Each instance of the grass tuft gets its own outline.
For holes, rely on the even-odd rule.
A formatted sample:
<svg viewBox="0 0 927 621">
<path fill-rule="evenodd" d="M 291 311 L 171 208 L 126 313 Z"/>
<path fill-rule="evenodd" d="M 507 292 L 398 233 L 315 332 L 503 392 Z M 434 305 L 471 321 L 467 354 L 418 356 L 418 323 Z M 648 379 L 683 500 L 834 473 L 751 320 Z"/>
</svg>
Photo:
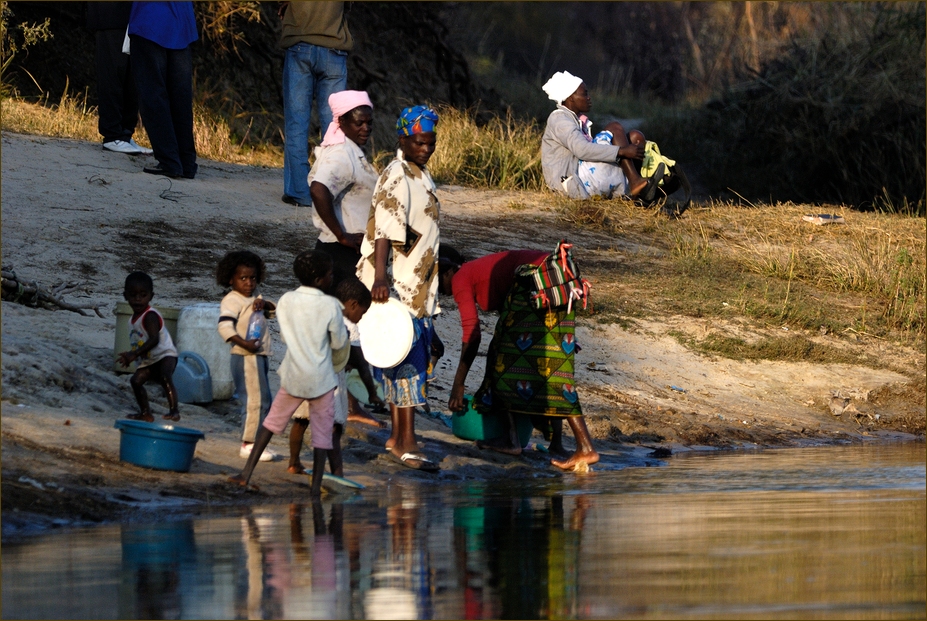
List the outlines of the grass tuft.
<svg viewBox="0 0 927 621">
<path fill-rule="evenodd" d="M 544 187 L 540 158 L 540 131 L 535 121 L 518 121 L 510 114 L 503 118 L 493 117 L 485 123 L 477 123 L 477 113 L 473 110 L 462 111 L 445 106 L 438 109 L 440 119 L 438 131 L 439 137 L 436 150 L 429 163 L 429 167 L 436 181 L 441 183 L 507 190 L 521 189 L 539 190 Z"/>
</svg>

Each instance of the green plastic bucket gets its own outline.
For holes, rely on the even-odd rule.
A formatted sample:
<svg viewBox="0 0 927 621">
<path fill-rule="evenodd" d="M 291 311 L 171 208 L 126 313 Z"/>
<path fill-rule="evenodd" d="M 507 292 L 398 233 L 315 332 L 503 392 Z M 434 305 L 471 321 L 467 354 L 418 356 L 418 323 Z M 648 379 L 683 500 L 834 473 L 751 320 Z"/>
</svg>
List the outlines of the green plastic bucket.
<svg viewBox="0 0 927 621">
<path fill-rule="evenodd" d="M 473 397 L 467 394 L 464 398 L 465 409 L 452 414 L 452 431 L 455 436 L 467 440 L 488 440 L 503 436 L 505 432 L 505 426 L 503 420 L 497 416 L 480 414 L 473 406 Z M 522 447 L 526 446 L 532 434 L 533 428 L 529 417 L 517 413 L 514 417 L 519 441 Z"/>
</svg>

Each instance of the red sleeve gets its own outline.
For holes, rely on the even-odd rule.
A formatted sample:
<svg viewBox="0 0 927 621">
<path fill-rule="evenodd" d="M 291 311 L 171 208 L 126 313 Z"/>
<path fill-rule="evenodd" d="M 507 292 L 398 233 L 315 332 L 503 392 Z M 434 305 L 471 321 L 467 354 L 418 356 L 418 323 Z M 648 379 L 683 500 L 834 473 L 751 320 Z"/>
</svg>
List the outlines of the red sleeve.
<svg viewBox="0 0 927 621">
<path fill-rule="evenodd" d="M 454 298 L 458 306 L 462 330 L 462 342 L 466 343 L 470 342 L 474 335 L 480 330 L 478 314 L 475 297 L 474 286 L 468 275 L 472 274 L 472 270 L 462 268 L 454 276 L 452 285 Z"/>
</svg>

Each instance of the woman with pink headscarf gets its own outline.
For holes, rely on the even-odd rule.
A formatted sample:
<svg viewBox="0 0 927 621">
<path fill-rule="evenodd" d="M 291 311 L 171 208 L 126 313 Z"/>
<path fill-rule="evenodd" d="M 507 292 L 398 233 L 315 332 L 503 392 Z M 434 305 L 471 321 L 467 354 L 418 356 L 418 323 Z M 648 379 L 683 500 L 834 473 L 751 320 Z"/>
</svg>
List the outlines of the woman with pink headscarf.
<svg viewBox="0 0 927 621">
<path fill-rule="evenodd" d="M 334 265 L 333 289 L 345 278 L 354 277 L 356 264 L 360 258 L 360 247 L 366 227 L 372 198 L 378 175 L 361 149 L 367 142 L 371 132 L 373 106 L 367 92 L 347 90 L 331 94 L 328 101 L 332 111 L 333 120 L 328 127 L 320 146 L 314 150 L 315 162 L 308 176 L 308 180 L 313 208 L 313 224 L 321 231 L 315 249 L 331 255 Z"/>
<path fill-rule="evenodd" d="M 360 249 L 367 223 L 378 175 L 361 149 L 368 141 L 372 126 L 372 102 L 366 92 L 346 90 L 330 94 L 328 101 L 332 111 L 333 120 L 329 125 L 320 146 L 314 148 L 315 162 L 308 176 L 308 181 L 313 208 L 312 216 L 314 225 L 320 232 L 315 248 L 329 255 L 333 263 L 332 293 L 344 279 L 355 278 L 355 267 L 361 257 Z M 369 368 L 358 345 L 352 345 L 349 365 L 358 371 L 368 393 L 367 402 L 383 408 L 383 403 L 376 391 Z M 376 419 L 349 393 L 348 421 L 380 427 L 382 423 Z"/>
</svg>

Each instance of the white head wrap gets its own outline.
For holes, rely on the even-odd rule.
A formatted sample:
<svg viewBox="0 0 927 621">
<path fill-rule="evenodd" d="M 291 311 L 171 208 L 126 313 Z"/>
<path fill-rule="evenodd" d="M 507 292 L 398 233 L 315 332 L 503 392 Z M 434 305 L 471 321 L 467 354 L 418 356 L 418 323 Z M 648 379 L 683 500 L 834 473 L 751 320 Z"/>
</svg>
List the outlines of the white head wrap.
<svg viewBox="0 0 927 621">
<path fill-rule="evenodd" d="M 574 76 L 568 72 L 564 71 L 555 73 L 542 88 L 547 94 L 549 98 L 559 104 L 572 95 L 584 81 L 581 78 Z"/>
</svg>

